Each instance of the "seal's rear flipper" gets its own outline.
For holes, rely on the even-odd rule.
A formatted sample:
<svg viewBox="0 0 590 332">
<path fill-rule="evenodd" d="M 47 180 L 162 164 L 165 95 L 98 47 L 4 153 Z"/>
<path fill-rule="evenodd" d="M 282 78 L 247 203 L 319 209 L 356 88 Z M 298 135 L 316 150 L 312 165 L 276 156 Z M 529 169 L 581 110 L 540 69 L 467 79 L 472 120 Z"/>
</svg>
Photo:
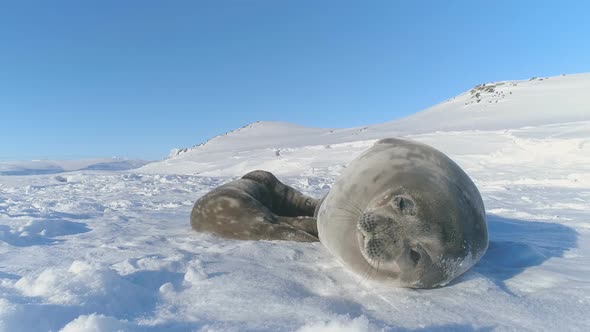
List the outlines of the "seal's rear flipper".
<svg viewBox="0 0 590 332">
<path fill-rule="evenodd" d="M 268 207 L 274 214 L 281 216 L 289 217 L 306 216 L 313 217 L 317 206 L 319 204 L 320 200 L 307 196 L 293 188 L 280 182 L 273 174 L 267 171 L 257 170 L 248 173 L 241 178 L 252 180 L 261 183 L 266 186 L 271 193 L 272 199 L 272 206 Z"/>
</svg>

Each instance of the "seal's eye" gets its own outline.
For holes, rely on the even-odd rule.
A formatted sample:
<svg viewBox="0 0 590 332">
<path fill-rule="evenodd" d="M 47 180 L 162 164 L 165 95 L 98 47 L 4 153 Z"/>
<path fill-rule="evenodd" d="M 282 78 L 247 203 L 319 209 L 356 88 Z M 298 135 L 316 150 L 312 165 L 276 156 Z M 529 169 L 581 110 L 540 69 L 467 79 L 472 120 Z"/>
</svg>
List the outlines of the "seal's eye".
<svg viewBox="0 0 590 332">
<path fill-rule="evenodd" d="M 417 264 L 421 258 L 421 257 L 420 253 L 414 250 L 411 250 L 410 253 L 410 257 L 414 264 Z"/>
<path fill-rule="evenodd" d="M 408 215 L 415 215 L 415 206 L 414 201 L 410 198 L 401 196 L 397 196 L 394 200 L 394 205 L 398 208 L 401 213 Z"/>
<path fill-rule="evenodd" d="M 398 204 L 401 211 L 402 209 L 402 211 L 406 208 L 407 204 L 405 199 L 404 198 L 400 198 Z"/>
</svg>

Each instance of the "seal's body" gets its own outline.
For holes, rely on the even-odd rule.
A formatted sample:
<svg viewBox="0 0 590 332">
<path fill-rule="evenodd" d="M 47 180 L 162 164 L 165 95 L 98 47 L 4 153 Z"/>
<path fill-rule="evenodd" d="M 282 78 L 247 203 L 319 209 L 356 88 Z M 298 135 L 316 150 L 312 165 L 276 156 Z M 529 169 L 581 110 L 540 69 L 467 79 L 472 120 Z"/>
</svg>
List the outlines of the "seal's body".
<svg viewBox="0 0 590 332">
<path fill-rule="evenodd" d="M 232 181 L 217 188 L 203 196 L 195 204 L 191 213 L 191 225 L 194 230 L 211 233 L 228 238 L 246 240 L 285 240 L 307 242 L 318 241 L 317 226 L 314 214 L 319 201 L 315 199 L 304 195 L 293 188 L 282 183 L 271 173 L 264 171 L 253 171 L 236 180 Z"/>
<path fill-rule="evenodd" d="M 484 207 L 480 194 L 470 178 L 448 157 L 431 147 L 412 141 L 397 139 L 383 139 L 352 161 L 340 176 L 320 206 L 317 218 L 320 242 L 334 255 L 355 272 L 370 279 L 383 281 L 403 287 L 428 288 L 446 284 L 476 263 L 487 250 L 488 239 Z"/>
<path fill-rule="evenodd" d="M 322 201 L 306 196 L 283 184 L 269 172 L 255 171 L 211 191 L 196 202 L 191 214 L 191 224 L 195 230 L 213 233 L 228 238 L 250 240 L 273 240 L 314 241 L 320 240 L 324 246 L 346 266 L 363 277 L 401 287 L 428 288 L 446 284 L 476 263 L 487 250 L 488 239 L 484 207 L 480 194 L 471 180 L 451 159 L 431 147 L 412 141 L 397 139 L 383 139 L 350 163 Z"/>
</svg>

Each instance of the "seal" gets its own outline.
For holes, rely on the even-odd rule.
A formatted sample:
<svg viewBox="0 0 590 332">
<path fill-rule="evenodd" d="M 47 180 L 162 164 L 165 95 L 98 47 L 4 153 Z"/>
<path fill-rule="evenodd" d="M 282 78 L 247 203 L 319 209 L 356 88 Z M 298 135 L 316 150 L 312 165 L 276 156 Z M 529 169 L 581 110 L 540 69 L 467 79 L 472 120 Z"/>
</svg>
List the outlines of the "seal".
<svg viewBox="0 0 590 332">
<path fill-rule="evenodd" d="M 271 172 L 255 171 L 215 189 L 197 200 L 191 214 L 191 225 L 196 231 L 213 233 L 226 238 L 249 240 L 285 240 L 311 242 L 320 240 L 325 247 L 349 269 L 365 278 L 401 287 L 430 288 L 447 284 L 475 264 L 487 250 L 488 238 L 483 201 L 475 185 L 463 170 L 449 158 L 434 148 L 408 140 L 390 138 L 381 140 L 350 163 L 340 176 L 328 194 L 321 200 L 311 198 L 282 183 Z"/>
<path fill-rule="evenodd" d="M 413 141 L 389 138 L 381 140 L 350 163 L 340 176 L 319 207 L 317 217 L 319 237 L 323 245 L 347 267 L 368 279 L 386 282 L 391 285 L 414 288 L 429 288 L 445 285 L 471 267 L 483 256 L 488 246 L 488 236 L 483 201 L 475 185 L 463 170 L 447 156 L 432 147 Z"/>
<path fill-rule="evenodd" d="M 314 216 L 319 200 L 306 196 L 295 189 L 282 183 L 270 172 L 258 170 L 249 173 L 240 178 L 216 188 L 197 200 L 193 207 L 191 214 L 191 224 L 193 229 L 200 232 L 212 233 L 226 238 L 244 240 L 284 240 L 306 242 L 318 241 L 317 222 Z"/>
</svg>

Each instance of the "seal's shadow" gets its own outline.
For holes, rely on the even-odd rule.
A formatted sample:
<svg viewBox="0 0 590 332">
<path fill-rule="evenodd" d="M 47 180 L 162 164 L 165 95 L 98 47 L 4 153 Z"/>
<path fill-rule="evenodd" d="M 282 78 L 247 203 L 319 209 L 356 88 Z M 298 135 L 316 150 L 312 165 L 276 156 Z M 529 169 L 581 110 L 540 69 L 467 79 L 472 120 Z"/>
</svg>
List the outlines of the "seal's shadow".
<svg viewBox="0 0 590 332">
<path fill-rule="evenodd" d="M 474 271 L 483 274 L 492 280 L 503 289 L 507 291 L 504 282 L 531 267 L 539 265 L 553 257 L 563 257 L 565 252 L 577 246 L 578 233 L 570 227 L 555 223 L 510 219 L 488 214 L 487 219 L 489 235 L 489 248 L 478 264 L 474 267 Z"/>
</svg>

